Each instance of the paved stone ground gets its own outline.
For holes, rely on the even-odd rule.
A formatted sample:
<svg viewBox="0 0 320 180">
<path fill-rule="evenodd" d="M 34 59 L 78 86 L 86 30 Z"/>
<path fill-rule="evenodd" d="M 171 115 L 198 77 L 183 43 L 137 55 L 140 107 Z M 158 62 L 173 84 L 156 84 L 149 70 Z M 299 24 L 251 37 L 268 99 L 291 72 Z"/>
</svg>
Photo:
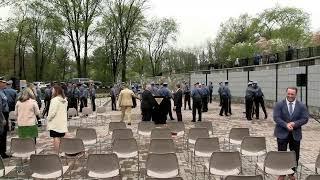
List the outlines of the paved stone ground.
<svg viewBox="0 0 320 180">
<path fill-rule="evenodd" d="M 251 135 L 260 136 L 265 136 L 267 141 L 267 151 L 276 150 L 276 140 L 273 135 L 274 123 L 272 119 L 272 109 L 267 109 L 269 117 L 266 119 L 247 121 L 243 112 L 244 108 L 244 104 L 233 104 L 232 107 L 233 115 L 228 117 L 218 115 L 220 108 L 216 102 L 211 103 L 213 104 L 209 104 L 209 111 L 203 114 L 203 120 L 212 122 L 214 130 L 213 136 L 219 137 L 221 150 L 227 150 L 227 144 L 224 144 L 224 138 L 226 138 L 231 128 L 236 127 L 249 127 Z M 320 125 L 316 120 L 310 119 L 309 123 L 303 127 L 303 139 L 301 143 L 301 155 L 300 162 L 305 163 L 315 162 L 316 157 L 318 154 L 320 147 L 319 139 Z M 110 135 L 107 135 L 108 127 L 108 122 L 113 121 L 119 121 L 120 117 L 120 111 L 110 111 L 110 102 L 107 106 L 107 118 L 105 122 L 93 123 L 88 123 L 83 126 L 88 127 L 94 127 L 97 131 L 99 139 L 102 143 L 102 153 L 107 153 L 110 149 Z M 190 165 L 187 161 L 187 151 L 180 149 L 177 153 L 179 161 L 181 177 L 186 180 L 197 179 L 204 179 L 202 166 L 197 167 L 197 177 L 191 170 Z M 120 164 L 122 169 L 122 175 L 124 180 L 138 179 L 137 163 L 130 160 L 122 160 Z M 37 148 L 43 149 L 42 154 L 52 153 L 51 139 L 48 132 L 44 128 L 40 128 L 40 135 L 37 141 Z M 85 169 L 80 166 L 80 163 L 85 164 L 82 159 L 73 166 L 71 173 L 72 179 L 87 179 Z M 145 174 L 145 165 L 144 165 L 147 155 L 148 139 L 144 142 L 140 142 L 140 159 L 141 169 L 140 174 Z M 256 165 L 247 158 L 242 158 L 243 170 L 243 175 L 254 175 L 255 166 Z M 133 124 L 128 127 L 132 128 L 136 138 L 137 138 L 137 125 L 140 120 L 140 108 L 138 107 L 133 110 Z M 189 110 L 183 110 L 183 120 L 185 123 L 187 129 L 193 127 L 191 111 Z M 77 123 L 71 121 L 69 129 L 68 137 L 71 137 L 75 135 L 76 125 Z M 23 172 L 19 173 L 19 179 L 26 179 L 30 173 L 26 165 Z M 12 159 L 9 161 L 5 159 L 5 164 L 16 165 L 19 161 Z M 14 171 L 9 174 L 9 178 L 16 178 L 18 174 Z M 106 99 L 98 99 L 98 105 L 106 103 Z M 313 173 L 303 168 L 303 174 L 311 174 Z M 14 131 L 8 140 L 10 142 L 11 137 L 17 137 Z M 89 153 L 95 153 L 95 148 L 89 149 Z M 273 176 L 269 176 L 265 179 L 277 179 Z M 198 159 L 199 163 L 202 164 L 204 160 Z M 302 175 L 302 179 L 305 179 L 306 175 Z M 264 117 L 261 113 L 260 117 Z M 264 159 L 263 157 L 258 160 Z M 28 164 L 27 160 L 25 164 Z"/>
</svg>

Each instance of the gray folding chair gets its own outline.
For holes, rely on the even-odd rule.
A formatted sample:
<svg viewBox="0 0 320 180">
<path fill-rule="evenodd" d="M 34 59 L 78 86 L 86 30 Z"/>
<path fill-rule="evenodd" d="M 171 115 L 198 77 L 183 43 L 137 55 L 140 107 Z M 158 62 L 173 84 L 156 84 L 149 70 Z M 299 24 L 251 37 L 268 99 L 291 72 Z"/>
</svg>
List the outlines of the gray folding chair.
<svg viewBox="0 0 320 180">
<path fill-rule="evenodd" d="M 101 179 L 108 178 L 117 179 L 121 180 L 120 166 L 118 157 L 115 153 L 112 153 L 108 154 L 89 154 L 86 165 L 87 175 L 88 177 Z"/>
<path fill-rule="evenodd" d="M 127 128 L 125 129 L 114 129 L 112 135 L 111 140 L 111 144 L 114 140 L 119 139 L 125 139 L 134 138 L 133 134 L 132 129 Z"/>
<path fill-rule="evenodd" d="M 100 106 L 96 108 L 96 115 L 97 121 L 98 123 L 99 118 L 103 126 L 106 119 L 107 119 L 107 115 L 106 114 L 107 110 L 106 107 L 102 106 Z"/>
<path fill-rule="evenodd" d="M 230 130 L 228 142 L 229 144 L 229 152 L 231 149 L 231 144 L 240 145 L 244 137 L 249 136 L 250 136 L 249 132 L 249 128 L 233 128 Z"/>
<path fill-rule="evenodd" d="M 108 134 L 112 134 L 112 133 L 114 129 L 127 129 L 126 124 L 125 122 L 111 122 L 109 123 Z"/>
<path fill-rule="evenodd" d="M 24 170 L 24 166 L 23 159 L 29 159 L 32 154 L 36 154 L 37 152 L 34 139 L 28 138 L 12 138 L 11 140 L 10 153 L 12 156 L 12 158 L 15 158 L 20 159 L 20 166 L 17 165 L 17 170 L 21 168 L 23 170 Z"/>
<path fill-rule="evenodd" d="M 214 134 L 213 133 L 213 129 L 212 122 L 210 121 L 198 121 L 196 122 L 195 123 L 195 128 L 207 128 L 209 132 L 210 135 Z"/>
<path fill-rule="evenodd" d="M 172 139 L 172 137 L 171 130 L 168 128 L 154 128 L 153 130 L 152 128 L 151 135 L 151 139 Z"/>
<path fill-rule="evenodd" d="M 167 122 L 167 127 L 170 129 L 173 136 L 174 137 L 176 137 L 179 143 L 179 139 L 181 139 L 181 144 L 182 150 L 185 146 L 185 143 L 184 145 L 185 139 L 185 126 L 184 122 Z"/>
<path fill-rule="evenodd" d="M 317 175 L 318 173 L 318 169 L 320 169 L 320 153 L 319 153 L 316 159 L 315 163 L 301 163 L 300 170 L 300 177 L 301 179 L 302 171 L 302 167 L 305 167 L 309 170 L 316 173 Z"/>
<path fill-rule="evenodd" d="M 85 148 L 82 139 L 78 138 L 61 138 L 60 140 L 59 151 L 59 155 L 60 155 L 66 158 L 66 162 L 68 165 L 68 159 L 73 159 L 74 161 L 74 163 L 81 158 L 85 158 Z"/>
<path fill-rule="evenodd" d="M 265 137 L 257 137 L 247 136 L 243 138 L 243 139 L 240 146 L 240 152 L 242 156 L 256 157 L 258 162 L 259 155 L 260 156 L 262 156 L 266 154 L 267 152 L 266 145 L 266 141 Z"/>
<path fill-rule="evenodd" d="M 243 175 L 230 175 L 226 177 L 225 180 L 263 180 L 263 176 L 261 175 L 248 176 L 246 175 L 247 176 Z"/>
<path fill-rule="evenodd" d="M 63 166 L 61 161 L 58 155 L 54 154 L 47 154 L 45 155 L 31 155 L 30 160 L 31 177 L 33 178 L 40 179 L 56 179 L 60 177 L 63 179 L 63 175 L 66 173 L 69 168 L 69 166 Z M 71 175 L 70 178 L 71 180 Z"/>
<path fill-rule="evenodd" d="M 0 177 L 4 177 L 12 171 L 15 167 L 16 166 L 5 166 L 3 162 L 1 155 L 0 158 Z"/>
<path fill-rule="evenodd" d="M 220 176 L 220 178 L 230 175 L 237 175 L 241 173 L 242 171 L 242 167 L 240 154 L 237 150 L 236 152 L 213 152 L 208 163 L 207 161 L 204 166 L 204 178 L 205 176 L 205 169 L 208 169 L 208 174 L 210 180 L 212 175 Z"/>
<path fill-rule="evenodd" d="M 183 180 L 183 178 L 179 177 L 176 177 L 172 178 L 146 178 L 146 180 Z"/>
<path fill-rule="evenodd" d="M 92 110 L 91 107 L 83 107 L 82 112 L 83 117 L 85 118 L 88 123 L 88 119 L 92 119 L 91 120 L 90 122 L 93 124 L 97 122 L 93 122 L 91 121 L 96 120 L 96 116 L 97 117 Z"/>
<path fill-rule="evenodd" d="M 91 146 L 95 147 L 97 154 L 97 148 L 99 145 L 99 149 L 101 153 L 101 143 L 98 139 L 96 131 L 94 128 L 78 128 L 76 131 L 76 138 L 81 138 L 85 146 L 89 147 Z"/>
<path fill-rule="evenodd" d="M 256 172 L 258 168 L 262 170 L 264 175 L 264 180 L 266 174 L 276 175 L 280 176 L 281 175 L 295 174 L 292 168 L 296 167 L 296 156 L 294 151 L 271 151 L 266 154 L 266 156 L 264 162 L 258 162 L 256 165 L 255 173 Z"/>
<path fill-rule="evenodd" d="M 320 180 L 320 175 L 310 175 L 308 176 L 307 176 L 306 180 Z"/>
<path fill-rule="evenodd" d="M 70 119 L 76 122 L 77 120 L 79 123 L 79 127 L 81 125 L 80 118 L 78 115 L 78 113 L 76 109 L 74 108 L 69 108 L 67 113 L 68 117 L 68 118 L 72 118 Z M 69 123 L 71 122 L 69 121 L 68 121 Z"/>
<path fill-rule="evenodd" d="M 150 138 L 151 136 L 151 132 L 153 128 L 154 130 L 155 126 L 154 122 L 150 121 L 140 121 L 138 124 L 137 135 L 138 133 L 138 142 L 140 142 L 140 140 L 141 136 L 145 138 Z"/>
<path fill-rule="evenodd" d="M 196 158 L 210 158 L 213 152 L 217 152 L 220 151 L 219 140 L 217 137 L 212 137 L 214 138 L 197 138 L 196 142 L 195 143 L 194 148 L 191 159 L 191 170 L 193 166 L 194 168 L 195 177 L 197 177 L 197 173 L 196 168 L 197 165 Z"/>
<path fill-rule="evenodd" d="M 148 153 L 162 154 L 171 153 L 176 153 L 176 148 L 173 140 L 171 139 L 152 139 L 150 142 Z"/>
<path fill-rule="evenodd" d="M 148 177 L 159 178 L 173 178 L 179 176 L 179 166 L 178 159 L 175 153 L 169 153 L 167 154 L 148 154 L 146 162 L 146 174 Z"/>
<path fill-rule="evenodd" d="M 187 147 L 188 159 L 188 163 L 190 161 L 190 157 L 189 152 L 192 153 L 193 149 L 193 147 L 195 144 L 197 139 L 200 138 L 209 138 L 209 132 L 207 128 L 190 128 L 189 131 L 187 139 Z"/>
<path fill-rule="evenodd" d="M 135 159 L 137 160 L 138 170 L 138 177 L 140 177 L 140 163 L 139 154 L 139 150 L 137 142 L 134 138 L 129 138 L 127 139 L 115 139 L 112 144 L 112 152 L 116 154 L 117 155 L 119 159 Z"/>
</svg>

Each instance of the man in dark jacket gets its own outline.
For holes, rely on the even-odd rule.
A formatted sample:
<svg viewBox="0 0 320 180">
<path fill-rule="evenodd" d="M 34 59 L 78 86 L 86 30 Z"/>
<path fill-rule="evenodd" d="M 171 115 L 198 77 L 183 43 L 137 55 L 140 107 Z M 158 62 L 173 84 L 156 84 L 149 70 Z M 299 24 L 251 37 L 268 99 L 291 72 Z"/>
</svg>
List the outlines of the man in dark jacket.
<svg viewBox="0 0 320 180">
<path fill-rule="evenodd" d="M 176 85 L 177 89 L 174 95 L 174 108 L 173 108 L 176 112 L 177 119 L 178 121 L 182 121 L 182 114 L 181 110 L 182 106 L 182 95 L 183 93 L 181 89 L 180 88 L 180 84 L 178 84 Z"/>
<path fill-rule="evenodd" d="M 153 108 L 157 105 L 157 103 L 153 96 L 151 92 L 152 88 L 151 85 L 146 85 L 146 87 L 141 96 L 141 107 L 142 117 L 142 121 L 151 121 L 152 116 L 152 112 Z"/>
</svg>

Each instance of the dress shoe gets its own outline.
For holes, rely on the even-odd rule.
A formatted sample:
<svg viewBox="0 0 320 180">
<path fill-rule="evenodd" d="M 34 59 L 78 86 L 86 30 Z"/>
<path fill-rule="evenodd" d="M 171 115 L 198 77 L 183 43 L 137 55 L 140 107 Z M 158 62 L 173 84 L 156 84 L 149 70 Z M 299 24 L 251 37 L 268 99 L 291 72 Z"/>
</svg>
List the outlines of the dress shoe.
<svg viewBox="0 0 320 180">
<path fill-rule="evenodd" d="M 284 177 L 286 176 L 282 175 L 278 177 L 278 180 L 284 180 L 286 178 Z"/>
<path fill-rule="evenodd" d="M 288 175 L 289 180 L 295 180 L 296 179 L 294 175 L 293 174 L 289 174 L 291 175 Z"/>
<path fill-rule="evenodd" d="M 128 124 L 129 125 L 131 125 L 130 121 Z"/>
<path fill-rule="evenodd" d="M 170 120 L 176 120 L 174 118 L 170 118 Z"/>
<path fill-rule="evenodd" d="M 221 116 L 223 116 L 223 114 L 218 114 Z"/>
<path fill-rule="evenodd" d="M 268 117 L 269 116 L 265 115 L 264 119 L 267 119 Z"/>
<path fill-rule="evenodd" d="M 197 122 L 194 120 L 190 121 L 193 122 Z"/>
</svg>

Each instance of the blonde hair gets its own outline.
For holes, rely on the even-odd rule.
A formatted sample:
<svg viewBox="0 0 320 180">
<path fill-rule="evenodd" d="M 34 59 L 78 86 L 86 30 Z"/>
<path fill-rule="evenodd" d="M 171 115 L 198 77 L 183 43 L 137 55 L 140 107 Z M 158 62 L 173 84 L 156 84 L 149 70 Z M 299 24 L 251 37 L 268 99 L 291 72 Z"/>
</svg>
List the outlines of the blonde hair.
<svg viewBox="0 0 320 180">
<path fill-rule="evenodd" d="M 21 94 L 18 99 L 20 102 L 24 102 L 30 99 L 31 97 L 31 99 L 35 99 L 32 91 L 30 88 L 25 88 L 21 93 Z"/>
</svg>

